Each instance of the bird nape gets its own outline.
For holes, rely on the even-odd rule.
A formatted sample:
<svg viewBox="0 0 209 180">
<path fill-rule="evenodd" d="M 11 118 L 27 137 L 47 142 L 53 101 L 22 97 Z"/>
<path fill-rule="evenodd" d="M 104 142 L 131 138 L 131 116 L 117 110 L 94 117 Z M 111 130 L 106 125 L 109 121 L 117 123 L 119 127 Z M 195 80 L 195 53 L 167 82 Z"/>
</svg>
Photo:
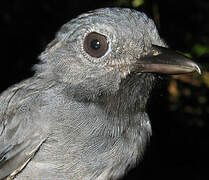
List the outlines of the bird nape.
<svg viewBox="0 0 209 180">
<path fill-rule="evenodd" d="M 199 66 L 187 58 L 168 49 L 164 41 L 160 38 L 153 21 L 143 13 L 134 10 L 123 8 L 102 8 L 81 15 L 62 26 L 54 39 L 40 56 L 40 63 L 33 67 L 36 72 L 34 76 L 9 88 L 0 95 L 0 179 L 31 180 L 70 180 L 115 180 L 120 178 L 140 160 L 152 131 L 149 118 L 146 112 L 146 105 L 156 78 L 156 74 L 178 74 L 196 72 L 200 72 Z"/>
</svg>

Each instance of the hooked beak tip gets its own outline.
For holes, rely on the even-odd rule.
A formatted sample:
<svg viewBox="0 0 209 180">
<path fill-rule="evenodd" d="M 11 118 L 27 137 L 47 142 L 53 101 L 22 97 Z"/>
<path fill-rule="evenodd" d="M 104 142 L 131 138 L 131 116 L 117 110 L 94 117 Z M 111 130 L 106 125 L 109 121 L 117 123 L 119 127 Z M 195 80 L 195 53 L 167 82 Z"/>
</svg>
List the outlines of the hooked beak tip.
<svg viewBox="0 0 209 180">
<path fill-rule="evenodd" d="M 201 75 L 201 73 L 202 73 L 200 68 L 197 63 L 188 59 L 189 60 L 185 60 L 184 63 L 185 64 L 180 65 L 179 68 L 182 69 L 182 74 L 187 73 L 192 73 L 196 72 Z"/>
<path fill-rule="evenodd" d="M 195 63 L 193 63 L 194 71 L 195 71 L 199 74 L 201 75 L 202 73 L 200 67 Z"/>
</svg>

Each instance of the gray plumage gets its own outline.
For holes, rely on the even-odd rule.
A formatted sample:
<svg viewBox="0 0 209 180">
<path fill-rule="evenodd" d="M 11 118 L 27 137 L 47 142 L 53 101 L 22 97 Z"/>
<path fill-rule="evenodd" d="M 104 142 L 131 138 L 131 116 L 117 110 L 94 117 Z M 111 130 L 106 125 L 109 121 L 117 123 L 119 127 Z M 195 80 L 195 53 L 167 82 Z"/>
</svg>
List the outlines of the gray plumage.
<svg viewBox="0 0 209 180">
<path fill-rule="evenodd" d="M 37 71 L 34 76 L 11 87 L 1 94 L 0 101 L 0 179 L 33 180 L 115 180 L 123 176 L 126 171 L 134 166 L 142 156 L 147 142 L 151 134 L 151 126 L 146 110 L 146 105 L 155 80 L 155 74 L 149 73 L 135 72 L 133 66 L 143 57 L 152 52 L 152 45 L 166 46 L 159 36 L 153 21 L 144 14 L 135 10 L 115 8 L 105 8 L 86 13 L 62 26 L 54 39 L 40 56 L 40 63 L 33 68 Z M 101 38 L 106 39 L 108 48 L 101 57 L 95 57 L 90 55 L 83 45 L 87 35 L 93 32 L 100 34 Z M 94 48 L 101 48 L 93 44 Z"/>
</svg>

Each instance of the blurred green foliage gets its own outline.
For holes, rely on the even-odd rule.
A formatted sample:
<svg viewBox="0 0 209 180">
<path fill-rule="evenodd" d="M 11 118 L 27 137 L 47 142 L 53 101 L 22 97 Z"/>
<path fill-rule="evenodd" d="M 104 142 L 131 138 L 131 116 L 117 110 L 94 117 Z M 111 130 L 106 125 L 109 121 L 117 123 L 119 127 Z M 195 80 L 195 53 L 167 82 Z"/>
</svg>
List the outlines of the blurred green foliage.
<svg viewBox="0 0 209 180">
<path fill-rule="evenodd" d="M 143 5 L 144 1 L 145 0 L 134 0 L 132 1 L 132 5 L 135 9 L 136 8 L 140 6 Z"/>
<path fill-rule="evenodd" d="M 192 47 L 191 52 L 193 53 L 197 56 L 201 56 L 205 54 L 209 54 L 209 46 L 207 45 L 196 44 Z"/>
</svg>

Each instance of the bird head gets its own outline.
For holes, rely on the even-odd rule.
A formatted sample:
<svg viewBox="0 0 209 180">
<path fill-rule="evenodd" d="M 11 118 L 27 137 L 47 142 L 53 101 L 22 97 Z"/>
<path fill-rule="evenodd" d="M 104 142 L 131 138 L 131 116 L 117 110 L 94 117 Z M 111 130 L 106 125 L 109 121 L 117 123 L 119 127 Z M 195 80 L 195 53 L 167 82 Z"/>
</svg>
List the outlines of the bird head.
<svg viewBox="0 0 209 180">
<path fill-rule="evenodd" d="M 168 49 L 166 44 L 160 37 L 153 21 L 143 13 L 137 11 L 124 8 L 106 8 L 96 10 L 83 14 L 63 25 L 52 42 L 47 47 L 40 57 L 42 64 L 36 65 L 37 74 L 44 75 L 55 79 L 60 82 L 64 83 L 72 88 L 79 97 L 84 97 L 92 100 L 104 95 L 113 95 L 127 91 L 126 95 L 128 100 L 132 94 L 134 98 L 140 94 L 143 94 L 143 97 L 148 97 L 155 77 L 155 73 L 173 74 L 186 73 L 196 71 L 200 71 L 199 67 L 192 61 Z"/>
</svg>

